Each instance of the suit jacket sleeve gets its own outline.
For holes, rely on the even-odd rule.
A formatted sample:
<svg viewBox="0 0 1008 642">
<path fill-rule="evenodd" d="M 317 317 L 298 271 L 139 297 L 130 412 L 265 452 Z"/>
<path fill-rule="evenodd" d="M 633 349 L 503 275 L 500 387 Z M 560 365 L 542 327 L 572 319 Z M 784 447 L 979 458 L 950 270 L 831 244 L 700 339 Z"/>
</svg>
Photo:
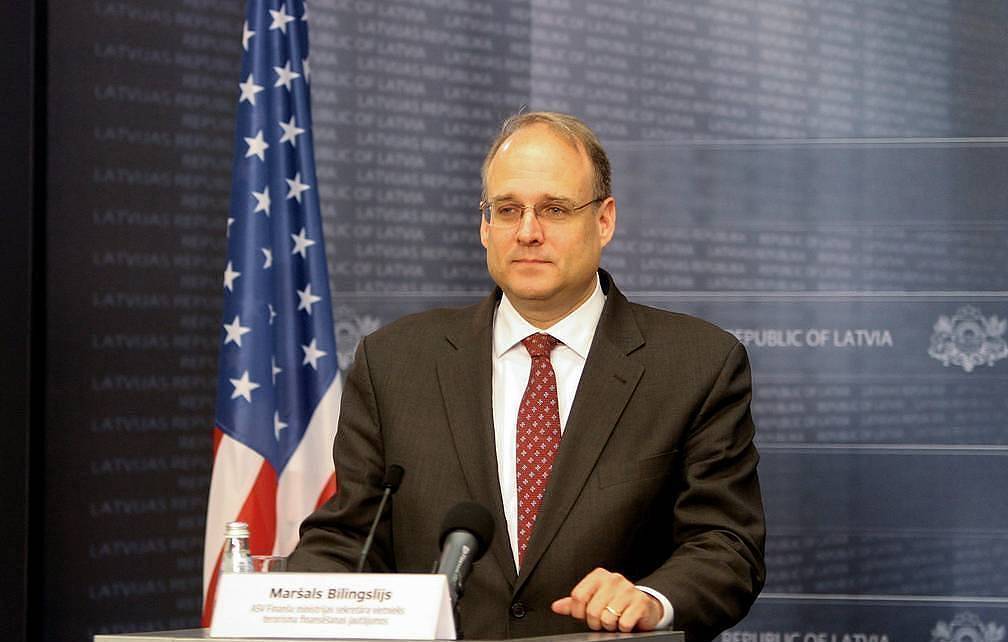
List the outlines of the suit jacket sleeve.
<svg viewBox="0 0 1008 642">
<path fill-rule="evenodd" d="M 754 427 L 750 412 L 751 382 L 748 361 L 743 347 L 737 342 L 727 355 L 714 384 L 684 438 L 681 482 L 682 488 L 674 503 L 673 552 L 664 564 L 636 583 L 657 589 L 670 600 L 674 610 L 673 629 L 687 631 L 686 640 L 706 640 L 744 617 L 763 584 L 765 576 L 763 556 L 765 533 L 763 508 L 756 471 L 758 455 L 753 443 Z"/>
<path fill-rule="evenodd" d="M 338 490 L 335 496 L 307 518 L 301 525 L 299 543 L 287 561 L 291 571 L 313 571 L 346 572 L 354 570 L 372 521 L 377 512 L 381 496 L 381 483 L 385 474 L 384 449 L 373 383 L 364 338 L 359 345 L 342 394 L 339 426 L 334 446 L 334 457 Z M 387 505 L 365 568 L 373 573 L 393 571 L 389 509 Z"/>
</svg>

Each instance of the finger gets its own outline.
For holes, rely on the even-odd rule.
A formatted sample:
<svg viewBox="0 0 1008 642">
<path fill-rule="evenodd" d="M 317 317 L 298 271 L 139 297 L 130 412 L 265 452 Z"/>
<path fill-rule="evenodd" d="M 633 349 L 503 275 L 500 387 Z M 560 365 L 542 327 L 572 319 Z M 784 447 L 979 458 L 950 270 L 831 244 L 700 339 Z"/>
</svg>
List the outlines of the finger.
<svg viewBox="0 0 1008 642">
<path fill-rule="evenodd" d="M 618 615 L 614 616 L 604 610 L 610 600 L 610 591 L 604 587 L 600 587 L 594 594 L 592 598 L 585 606 L 585 620 L 591 630 L 614 630 L 606 625 L 606 617 L 610 620 L 618 620 Z"/>
<path fill-rule="evenodd" d="M 597 568 L 584 577 L 571 591 L 572 605 L 571 616 L 584 620 L 592 630 L 599 630 L 601 626 L 597 612 L 589 613 L 588 609 L 589 605 L 596 597 L 597 593 L 607 578 L 608 572 L 601 568 Z"/>
<path fill-rule="evenodd" d="M 561 615 L 571 615 L 574 600 L 568 596 L 554 601 L 551 605 L 551 610 L 555 613 Z"/>
<path fill-rule="evenodd" d="M 596 631 L 603 630 L 603 624 L 599 618 L 590 614 L 586 611 L 584 620 L 589 629 Z"/>
<path fill-rule="evenodd" d="M 584 620 L 586 616 L 585 608 L 586 608 L 585 603 L 574 597 L 563 598 L 569 601 L 570 610 L 569 615 L 575 619 Z"/>
<path fill-rule="evenodd" d="M 619 627 L 620 631 L 625 632 L 633 631 L 639 622 L 646 609 L 646 606 L 637 601 L 633 601 L 624 611 L 619 622 Z"/>
<path fill-rule="evenodd" d="M 571 591 L 571 597 L 585 604 L 589 603 L 592 598 L 599 587 L 609 574 L 608 572 L 600 568 L 596 568 L 583 578 Z"/>
<path fill-rule="evenodd" d="M 615 631 L 620 628 L 623 615 L 623 611 L 622 607 L 618 607 L 613 604 L 608 604 L 602 611 L 599 618 L 602 627 L 607 631 Z"/>
<path fill-rule="evenodd" d="M 572 597 L 568 596 L 554 601 L 551 605 L 551 610 L 557 614 L 570 616 L 576 619 L 585 620 L 585 604 Z"/>
<path fill-rule="evenodd" d="M 619 599 L 618 595 L 622 589 L 630 585 L 628 581 L 619 574 L 606 572 L 605 578 L 600 578 L 596 591 L 586 606 L 586 620 L 590 625 L 593 620 L 597 621 L 598 625 L 595 629 L 604 628 L 608 630 L 616 630 L 622 607 L 626 605 L 626 600 Z M 611 611 L 606 611 L 606 607 L 610 607 Z"/>
<path fill-rule="evenodd" d="M 624 578 L 617 576 L 613 579 L 616 584 L 606 605 L 599 616 L 605 629 L 609 631 L 623 630 L 626 625 L 633 629 L 635 619 L 633 615 L 632 607 L 634 607 L 637 596 L 640 592 Z M 625 625 L 625 621 L 630 623 Z"/>
<path fill-rule="evenodd" d="M 624 611 L 619 621 L 619 629 L 624 632 L 629 632 L 633 630 L 642 631 L 649 631 L 654 629 L 662 615 L 662 608 L 660 603 L 650 595 L 635 589 L 637 594 Z"/>
</svg>

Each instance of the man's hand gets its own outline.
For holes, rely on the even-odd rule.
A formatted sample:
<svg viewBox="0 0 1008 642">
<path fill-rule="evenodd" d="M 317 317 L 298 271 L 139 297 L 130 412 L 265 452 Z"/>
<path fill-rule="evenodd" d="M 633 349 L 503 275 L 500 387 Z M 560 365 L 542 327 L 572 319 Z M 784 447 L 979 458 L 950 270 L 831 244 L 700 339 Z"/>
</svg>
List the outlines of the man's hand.
<svg viewBox="0 0 1008 642">
<path fill-rule="evenodd" d="M 553 612 L 584 620 L 590 629 L 627 632 L 653 630 L 663 615 L 663 608 L 655 598 L 640 590 L 622 575 L 597 567 L 576 585 L 569 596 L 556 600 L 551 607 Z"/>
</svg>

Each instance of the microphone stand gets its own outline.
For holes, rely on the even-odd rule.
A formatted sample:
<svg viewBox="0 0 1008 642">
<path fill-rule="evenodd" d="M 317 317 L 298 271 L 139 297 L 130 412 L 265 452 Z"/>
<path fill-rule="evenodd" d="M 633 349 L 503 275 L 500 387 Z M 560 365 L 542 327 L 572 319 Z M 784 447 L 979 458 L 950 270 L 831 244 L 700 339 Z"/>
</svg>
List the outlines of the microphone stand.
<svg viewBox="0 0 1008 642">
<path fill-rule="evenodd" d="M 367 537 L 362 548 L 356 571 L 358 573 L 362 572 L 368 555 L 372 546 L 377 527 L 386 504 L 391 495 L 398 490 L 403 478 L 404 472 L 402 467 L 398 465 L 391 465 L 382 484 L 384 489 L 377 512 L 371 526 Z"/>
<path fill-rule="evenodd" d="M 373 544 L 373 541 L 380 518 L 388 499 L 391 495 L 392 490 L 390 487 L 386 487 L 383 493 L 378 509 L 376 518 L 372 523 L 368 535 L 362 548 L 362 552 L 356 570 L 358 573 L 362 572 L 368 554 Z"/>
</svg>

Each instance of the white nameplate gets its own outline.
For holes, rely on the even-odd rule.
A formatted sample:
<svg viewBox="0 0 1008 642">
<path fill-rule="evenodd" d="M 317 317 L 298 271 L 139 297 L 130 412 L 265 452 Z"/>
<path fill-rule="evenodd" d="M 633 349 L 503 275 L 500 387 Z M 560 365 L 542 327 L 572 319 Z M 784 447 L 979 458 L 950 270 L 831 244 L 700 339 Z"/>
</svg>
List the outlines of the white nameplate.
<svg viewBox="0 0 1008 642">
<path fill-rule="evenodd" d="M 209 634 L 213 637 L 355 638 L 360 639 L 443 639 L 454 640 L 456 636 L 446 577 L 440 574 L 261 573 L 223 574 L 218 578 L 215 607 Z"/>
</svg>

